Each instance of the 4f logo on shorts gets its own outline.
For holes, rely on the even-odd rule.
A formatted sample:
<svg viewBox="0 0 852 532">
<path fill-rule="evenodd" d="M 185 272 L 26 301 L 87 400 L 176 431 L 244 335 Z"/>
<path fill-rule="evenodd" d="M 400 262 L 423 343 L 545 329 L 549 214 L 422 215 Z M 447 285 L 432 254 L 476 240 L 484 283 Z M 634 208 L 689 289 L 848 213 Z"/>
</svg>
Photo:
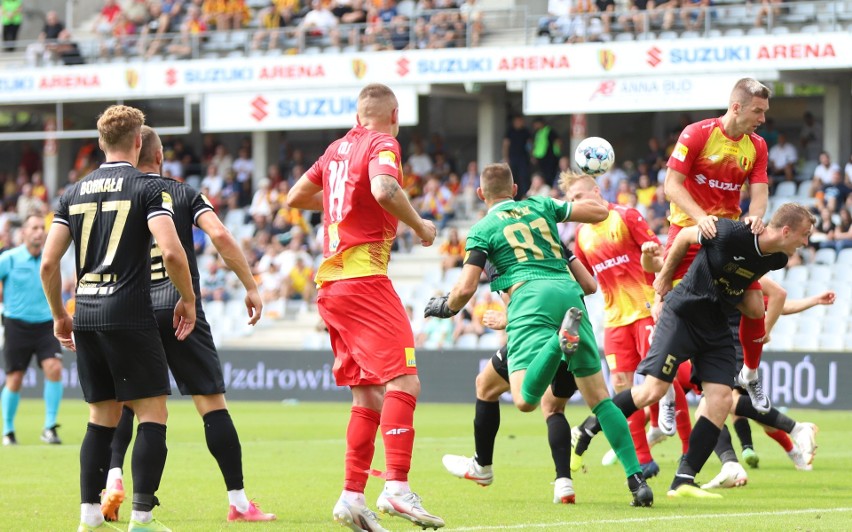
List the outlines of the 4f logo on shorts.
<svg viewBox="0 0 852 532">
<path fill-rule="evenodd" d="M 412 368 L 417 366 L 416 365 L 415 350 L 412 346 L 411 348 L 406 347 L 405 350 L 406 367 Z"/>
</svg>

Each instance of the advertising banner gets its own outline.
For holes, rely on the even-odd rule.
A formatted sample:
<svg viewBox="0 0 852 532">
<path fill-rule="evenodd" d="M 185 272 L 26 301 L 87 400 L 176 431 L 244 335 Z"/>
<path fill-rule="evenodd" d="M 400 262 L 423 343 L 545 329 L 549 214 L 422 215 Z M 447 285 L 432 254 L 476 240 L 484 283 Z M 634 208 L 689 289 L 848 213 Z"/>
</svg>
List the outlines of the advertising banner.
<svg viewBox="0 0 852 532">
<path fill-rule="evenodd" d="M 355 125 L 357 100 L 359 88 L 353 87 L 348 89 L 329 89 L 306 91 L 262 91 L 231 93 L 215 93 L 206 95 L 203 100 L 201 112 L 201 132 L 228 132 L 270 130 L 297 130 L 343 128 L 347 129 Z M 411 86 L 393 87 L 399 103 L 399 119 L 402 126 L 417 125 L 418 118 L 417 91 Z"/>
<path fill-rule="evenodd" d="M 335 386 L 332 371 L 333 355 L 326 351 L 241 351 L 221 350 L 221 357 L 228 400 L 299 401 L 351 401 L 349 389 Z M 840 383 L 852 381 L 852 357 L 849 353 L 765 352 L 760 368 L 762 379 L 773 405 L 800 408 L 852 410 L 852 394 L 840 392 Z M 422 384 L 421 402 L 473 403 L 475 399 L 475 377 L 483 365 L 489 362 L 492 352 L 474 351 L 418 351 L 416 360 Z M 75 353 L 65 352 L 63 376 L 66 398 L 82 398 L 77 375 Z M 41 398 L 43 373 L 30 366 L 23 381 L 22 397 Z M 173 384 L 173 396 L 180 397 L 177 389 Z M 604 362 L 604 371 L 608 382 L 608 373 Z M 578 394 L 571 401 L 581 401 Z"/>
</svg>

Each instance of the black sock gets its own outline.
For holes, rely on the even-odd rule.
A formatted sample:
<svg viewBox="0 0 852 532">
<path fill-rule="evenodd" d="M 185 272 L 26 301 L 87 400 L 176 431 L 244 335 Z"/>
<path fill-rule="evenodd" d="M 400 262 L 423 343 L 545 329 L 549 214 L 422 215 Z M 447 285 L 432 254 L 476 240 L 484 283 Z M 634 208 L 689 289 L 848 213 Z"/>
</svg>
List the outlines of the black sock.
<svg viewBox="0 0 852 532">
<path fill-rule="evenodd" d="M 737 457 L 733 447 L 730 433 L 726 425 L 723 425 L 716 444 L 714 451 L 717 455 L 722 463 L 723 464 L 730 462 L 738 462 Z"/>
<path fill-rule="evenodd" d="M 738 417 L 734 422 L 734 427 L 741 444 L 743 450 L 753 448 L 753 443 L 750 425 L 748 419 L 744 417 Z"/>
<path fill-rule="evenodd" d="M 683 483 L 694 483 L 695 476 L 699 473 L 711 454 L 719 438 L 721 430 L 708 419 L 702 416 L 697 421 L 693 427 L 689 440 L 688 451 L 682 459 L 670 489 L 675 489 Z"/>
<path fill-rule="evenodd" d="M 79 458 L 80 466 L 80 481 L 81 503 L 99 503 L 101 490 L 105 488 L 109 465 L 109 448 L 116 429 L 89 423 L 81 445 Z"/>
<path fill-rule="evenodd" d="M 124 405 L 121 416 L 111 443 L 111 448 L 112 454 L 110 464 L 110 469 L 117 468 L 123 468 L 124 461 L 133 433 L 133 424 L 134 414 L 133 410 Z"/>
<path fill-rule="evenodd" d="M 634 413 L 639 410 L 633 399 L 631 390 L 627 389 L 620 392 L 613 396 L 612 401 L 622 412 L 627 419 Z"/>
<path fill-rule="evenodd" d="M 136 439 L 132 453 L 131 461 L 134 493 L 132 506 L 134 511 L 151 511 L 156 502 L 155 493 L 159 487 L 167 455 L 166 436 L 166 425 L 150 422 L 138 423 Z"/>
<path fill-rule="evenodd" d="M 203 416 L 204 427 L 207 446 L 210 452 L 216 459 L 228 490 L 238 490 L 244 488 L 241 455 L 241 444 L 235 427 L 227 409 L 223 409 L 209 412 Z"/>
<path fill-rule="evenodd" d="M 735 415 L 746 417 L 768 426 L 785 431 L 789 434 L 795 426 L 796 422 L 773 407 L 768 413 L 762 414 L 756 411 L 753 406 L 749 397 L 744 395 L 740 397 L 737 403 L 735 411 Z"/>
<path fill-rule="evenodd" d="M 481 466 L 487 466 L 492 465 L 494 448 L 496 436 L 500 425 L 500 408 L 499 401 L 491 402 L 477 399 L 475 407 L 474 428 L 475 450 L 475 460 Z"/>
<path fill-rule="evenodd" d="M 571 478 L 570 463 L 571 427 L 563 413 L 557 413 L 550 416 L 546 419 L 548 430 L 548 439 L 555 467 L 556 478 Z"/>
</svg>

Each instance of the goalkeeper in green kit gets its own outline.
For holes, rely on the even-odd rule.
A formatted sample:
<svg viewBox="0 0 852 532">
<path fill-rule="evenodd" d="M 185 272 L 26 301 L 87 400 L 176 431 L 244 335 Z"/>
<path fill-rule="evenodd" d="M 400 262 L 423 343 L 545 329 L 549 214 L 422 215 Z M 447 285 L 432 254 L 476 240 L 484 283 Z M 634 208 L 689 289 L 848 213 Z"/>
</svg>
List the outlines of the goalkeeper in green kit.
<svg viewBox="0 0 852 532">
<path fill-rule="evenodd" d="M 653 493 L 643 478 L 626 419 L 611 400 L 601 372 L 601 362 L 592 327 L 583 310 L 583 291 L 569 272 L 557 234 L 557 223 L 567 221 L 594 223 L 602 221 L 608 216 L 608 209 L 596 202 L 581 200 L 569 203 L 545 197 L 534 197 L 519 201 L 513 201 L 516 189 L 509 166 L 503 164 L 490 164 L 483 170 L 477 195 L 487 204 L 488 214 L 471 228 L 466 241 L 466 256 L 461 276 L 449 295 L 430 299 L 424 315 L 445 318 L 451 317 L 463 308 L 476 291 L 486 260 L 490 261 L 500 275 L 491 287 L 491 291 L 504 291 L 512 297 L 508 310 L 508 360 L 512 398 L 519 410 L 526 412 L 534 411 L 564 357 L 584 399 L 600 421 L 604 432 L 625 470 L 634 506 L 652 506 Z"/>
</svg>

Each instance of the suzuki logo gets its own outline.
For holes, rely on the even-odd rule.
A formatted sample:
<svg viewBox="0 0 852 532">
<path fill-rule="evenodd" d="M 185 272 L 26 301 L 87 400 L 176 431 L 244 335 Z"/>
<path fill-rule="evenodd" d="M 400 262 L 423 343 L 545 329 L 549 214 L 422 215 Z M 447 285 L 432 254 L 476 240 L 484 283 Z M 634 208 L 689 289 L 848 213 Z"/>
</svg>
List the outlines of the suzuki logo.
<svg viewBox="0 0 852 532">
<path fill-rule="evenodd" d="M 702 184 L 702 185 L 706 183 L 707 179 L 703 174 L 697 174 L 696 176 L 695 174 L 695 179 L 698 184 Z"/>
<path fill-rule="evenodd" d="M 410 62 L 407 58 L 403 57 L 397 61 L 397 66 L 396 73 L 401 77 L 405 77 L 410 71 L 409 66 Z"/>
<path fill-rule="evenodd" d="M 177 81 L 177 71 L 173 68 L 169 68 L 166 72 L 166 84 L 169 86 L 174 86 Z"/>
<path fill-rule="evenodd" d="M 646 62 L 653 68 L 657 67 L 662 61 L 662 51 L 658 47 L 654 46 L 647 51 L 647 58 Z"/>
<path fill-rule="evenodd" d="M 267 109 L 268 101 L 260 95 L 251 101 L 252 113 L 249 115 L 253 118 L 258 122 L 262 121 L 268 114 Z"/>
</svg>

